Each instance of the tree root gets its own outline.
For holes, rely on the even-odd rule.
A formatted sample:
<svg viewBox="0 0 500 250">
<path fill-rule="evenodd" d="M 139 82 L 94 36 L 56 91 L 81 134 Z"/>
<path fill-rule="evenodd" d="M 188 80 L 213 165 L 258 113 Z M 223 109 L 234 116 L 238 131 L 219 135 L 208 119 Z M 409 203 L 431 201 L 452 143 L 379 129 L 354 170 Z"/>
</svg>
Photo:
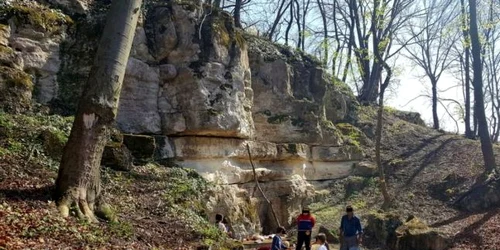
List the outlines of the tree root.
<svg viewBox="0 0 500 250">
<path fill-rule="evenodd" d="M 60 199 L 58 202 L 58 209 L 62 216 L 66 218 L 70 215 L 71 210 L 75 212 L 78 218 L 86 220 L 90 222 L 95 223 L 99 222 L 97 218 L 94 213 L 94 201 L 90 200 L 89 202 L 87 195 L 87 189 L 78 188 L 77 190 L 74 190 Z"/>
</svg>

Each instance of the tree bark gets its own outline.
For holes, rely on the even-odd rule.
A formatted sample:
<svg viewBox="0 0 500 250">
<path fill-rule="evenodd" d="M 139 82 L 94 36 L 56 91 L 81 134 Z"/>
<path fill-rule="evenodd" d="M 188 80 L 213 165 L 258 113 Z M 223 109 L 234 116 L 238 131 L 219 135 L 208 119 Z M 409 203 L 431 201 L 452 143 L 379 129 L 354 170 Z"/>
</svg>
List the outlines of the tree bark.
<svg viewBox="0 0 500 250">
<path fill-rule="evenodd" d="M 488 129 L 488 125 L 485 112 L 483 89 L 482 74 L 481 43 L 480 45 L 478 26 L 476 4 L 476 0 L 469 0 L 470 18 L 470 33 L 472 49 L 473 63 L 474 73 L 473 77 L 475 105 L 475 115 L 477 120 L 479 136 L 481 141 L 481 147 L 486 171 L 490 172 L 494 171 L 496 166 L 492 143 Z"/>
<path fill-rule="evenodd" d="M 103 150 L 108 138 L 108 132 L 115 120 L 123 80 L 141 7 L 142 0 L 122 0 L 112 2 L 94 63 L 79 104 L 69 139 L 63 153 L 56 184 L 55 197 L 60 211 L 64 217 L 69 216 L 69 208 L 74 204 L 78 215 L 91 221 L 96 221 L 94 214 L 94 208 L 101 202 L 100 187 L 100 163 Z"/>
<path fill-rule="evenodd" d="M 384 95 L 386 90 L 390 83 L 392 75 L 392 70 L 388 64 L 383 59 L 378 46 L 377 40 L 374 37 L 374 44 L 376 44 L 374 51 L 375 58 L 381 63 L 381 67 L 386 70 L 386 76 L 383 82 L 378 77 L 377 86 L 377 91 L 380 87 L 380 92 L 377 92 L 378 96 L 378 103 L 379 105 L 377 115 L 376 140 L 375 151 L 377 167 L 379 171 L 380 187 L 383 197 L 384 201 L 382 205 L 382 210 L 387 210 L 391 206 L 392 200 L 390 195 L 388 189 L 384 167 L 382 164 L 381 153 L 381 144 L 383 128 Z M 370 29 L 372 33 L 376 34 L 380 30 L 380 26 L 376 24 L 378 22 L 376 17 L 380 14 L 378 10 L 378 6 L 379 2 L 376 0 L 374 2 L 374 9 L 372 15 L 372 25 Z"/>
<path fill-rule="evenodd" d="M 389 208 L 391 204 L 391 198 L 388 189 L 385 174 L 384 168 L 382 164 L 381 155 L 381 147 L 383 119 L 384 101 L 384 93 L 380 92 L 378 102 L 379 105 L 377 115 L 377 119 L 376 136 L 375 134 L 376 140 L 376 145 L 375 149 L 377 166 L 379 173 L 379 181 L 380 189 L 382 193 L 384 201 L 382 207 L 385 210 Z"/>
<path fill-rule="evenodd" d="M 278 26 L 280 22 L 282 17 L 288 9 L 290 7 L 291 1 L 288 1 L 288 3 L 285 8 L 285 6 L 286 0 L 282 0 L 280 4 L 275 18 L 272 26 L 270 30 L 267 35 L 269 40 L 273 41 L 273 37 L 277 27 Z"/>
<path fill-rule="evenodd" d="M 233 14 L 234 18 L 235 26 L 239 28 L 242 28 L 241 20 L 241 16 L 242 0 L 237 0 L 235 1 L 234 16 Z"/>
<path fill-rule="evenodd" d="M 465 84 L 464 89 L 465 87 L 465 95 L 464 99 L 465 105 L 465 112 L 464 116 L 465 124 L 465 136 L 472 139 L 475 136 L 471 129 L 471 111 L 470 78 L 470 52 L 469 45 L 470 41 L 469 36 L 469 24 L 467 23 L 468 15 L 466 9 L 464 0 L 461 0 L 462 26 L 463 35 L 464 43 L 464 51 L 465 57 L 464 62 Z"/>
<path fill-rule="evenodd" d="M 316 0 L 316 2 L 318 6 L 322 20 L 323 28 L 323 41 L 322 43 L 324 56 L 323 54 L 323 66 L 326 68 L 328 64 L 329 57 L 328 52 L 329 48 L 328 43 L 328 26 L 326 16 L 325 9 L 321 0 Z M 333 74 L 335 77 L 335 65 L 333 65 Z M 333 15 L 335 20 L 335 6 L 334 9 L 334 13 Z"/>
<path fill-rule="evenodd" d="M 434 79 L 431 79 L 432 89 L 432 104 L 433 122 L 433 128 L 437 130 L 438 129 L 440 128 L 439 119 L 437 111 L 438 102 L 437 83 L 438 82 Z"/>
</svg>

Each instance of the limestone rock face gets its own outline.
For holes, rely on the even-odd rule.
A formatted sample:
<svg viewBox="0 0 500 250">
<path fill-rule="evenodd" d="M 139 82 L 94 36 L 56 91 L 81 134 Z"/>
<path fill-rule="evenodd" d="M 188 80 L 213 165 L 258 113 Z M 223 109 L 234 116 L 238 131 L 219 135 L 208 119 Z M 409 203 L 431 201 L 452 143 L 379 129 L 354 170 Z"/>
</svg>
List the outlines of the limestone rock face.
<svg viewBox="0 0 500 250">
<path fill-rule="evenodd" d="M 201 21 L 200 13 L 201 9 L 188 5 L 178 4 L 171 8 L 159 7 L 150 11 L 146 20 L 146 35 L 151 38 L 151 50 L 156 60 L 161 62 L 161 88 L 158 94 L 158 109 L 161 120 L 161 133 L 167 135 L 193 135 L 247 138 L 251 137 L 254 131 L 251 113 L 250 69 L 248 63 L 245 41 L 236 39 L 239 35 L 232 25 L 231 17 L 224 13 L 214 13 L 206 18 L 200 31 L 196 27 Z"/>
<path fill-rule="evenodd" d="M 339 125 L 351 119 L 355 99 L 345 86 L 330 77 L 317 61 L 309 56 L 250 35 L 245 35 L 235 28 L 230 14 L 210 9 L 197 0 L 184 1 L 167 1 L 161 4 L 150 3 L 137 27 L 119 103 L 116 125 L 124 135 L 117 143 L 107 147 L 103 163 L 124 170 L 130 169 L 133 163 L 164 161 L 195 170 L 208 180 L 216 184 L 209 199 L 207 214 L 211 216 L 218 212 L 227 215 L 234 229 L 244 235 L 263 231 L 270 234 L 277 226 L 267 204 L 255 188 L 255 178 L 259 181 L 265 194 L 272 202 L 282 225 L 290 226 L 302 207 L 316 198 L 315 183 L 347 177 L 355 171 L 354 165 L 365 157 L 356 140 L 359 136 L 346 136 Z M 0 73 L 0 104 L 19 100 L 18 106 L 8 107 L 18 113 L 29 109 L 32 92 L 38 101 L 68 114 L 75 111 L 78 98 L 88 77 L 106 14 L 88 9 L 93 0 L 48 0 L 69 13 L 86 13 L 68 32 L 71 21 L 60 13 L 50 12 L 57 21 L 55 27 L 35 26 L 14 15 L 7 26 L 0 26 L 0 64 L 13 74 Z M 250 145 L 254 173 L 246 146 Z M 4 98 L 4 92 L 13 94 Z"/>
<path fill-rule="evenodd" d="M 10 62 L 9 66 L 32 75 L 34 87 L 37 91 L 36 100 L 41 103 L 46 103 L 56 96 L 58 91 L 57 78 L 61 63 L 59 52 L 61 43 L 65 38 L 65 30 L 67 26 L 71 24 L 71 20 L 63 14 L 59 14 L 52 10 L 42 7 L 33 2 L 28 9 L 21 9 L 8 15 L 10 17 L 8 26 L 0 25 L 0 44 L 11 51 Z M 48 20 L 41 20 L 47 22 L 51 21 L 50 25 L 44 26 L 32 25 L 37 22 L 29 21 L 34 18 L 35 12 L 43 16 Z"/>
<path fill-rule="evenodd" d="M 337 146 L 342 144 L 342 140 L 333 127 L 326 123 L 325 109 L 334 121 L 342 120 L 347 113 L 348 104 L 345 100 L 335 109 L 329 98 L 334 94 L 327 94 L 327 89 L 333 89 L 325 72 L 312 58 L 289 49 L 277 46 L 251 36 L 247 36 L 250 45 L 248 50 L 250 65 L 252 72 L 252 89 L 255 95 L 253 113 L 257 139 L 276 142 L 312 143 Z"/>
<path fill-rule="evenodd" d="M 137 134 L 144 133 L 161 133 L 161 120 L 158 111 L 158 94 L 160 87 L 160 76 L 158 67 L 152 67 L 142 61 L 134 58 L 130 58 L 127 65 L 127 69 L 122 88 L 119 106 L 119 112 L 117 118 L 117 123 L 120 129 L 129 133 L 133 133 Z"/>
<path fill-rule="evenodd" d="M 80 13 L 78 14 L 83 14 L 87 11 L 88 11 L 90 4 L 94 1 L 92 0 L 49 0 L 50 3 L 58 5 L 66 9 L 71 12 Z"/>
</svg>

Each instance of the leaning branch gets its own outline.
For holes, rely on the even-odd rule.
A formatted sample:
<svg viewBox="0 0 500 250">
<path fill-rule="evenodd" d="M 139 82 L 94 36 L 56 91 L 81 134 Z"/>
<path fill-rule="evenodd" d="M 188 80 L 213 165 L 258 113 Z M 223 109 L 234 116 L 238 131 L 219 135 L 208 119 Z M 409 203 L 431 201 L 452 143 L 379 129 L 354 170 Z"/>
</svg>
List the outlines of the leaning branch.
<svg viewBox="0 0 500 250">
<path fill-rule="evenodd" d="M 272 205 L 272 202 L 268 199 L 260 186 L 260 185 L 257 178 L 255 167 L 253 163 L 250 148 L 251 147 L 247 144 L 246 146 L 248 153 L 249 158 L 253 173 L 255 184 L 256 182 L 256 186 L 268 204 L 271 209 L 273 215 L 278 226 L 281 226 L 277 215 Z"/>
</svg>

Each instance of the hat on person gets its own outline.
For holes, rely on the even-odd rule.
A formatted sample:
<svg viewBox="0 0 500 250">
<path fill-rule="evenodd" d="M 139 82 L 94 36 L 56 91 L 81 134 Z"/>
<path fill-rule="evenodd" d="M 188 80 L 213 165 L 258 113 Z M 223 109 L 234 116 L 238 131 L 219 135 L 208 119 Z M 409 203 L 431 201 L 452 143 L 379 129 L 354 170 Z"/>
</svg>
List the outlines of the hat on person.
<svg viewBox="0 0 500 250">
<path fill-rule="evenodd" d="M 346 208 L 346 212 L 353 212 L 354 211 L 352 206 L 348 205 Z"/>
</svg>

